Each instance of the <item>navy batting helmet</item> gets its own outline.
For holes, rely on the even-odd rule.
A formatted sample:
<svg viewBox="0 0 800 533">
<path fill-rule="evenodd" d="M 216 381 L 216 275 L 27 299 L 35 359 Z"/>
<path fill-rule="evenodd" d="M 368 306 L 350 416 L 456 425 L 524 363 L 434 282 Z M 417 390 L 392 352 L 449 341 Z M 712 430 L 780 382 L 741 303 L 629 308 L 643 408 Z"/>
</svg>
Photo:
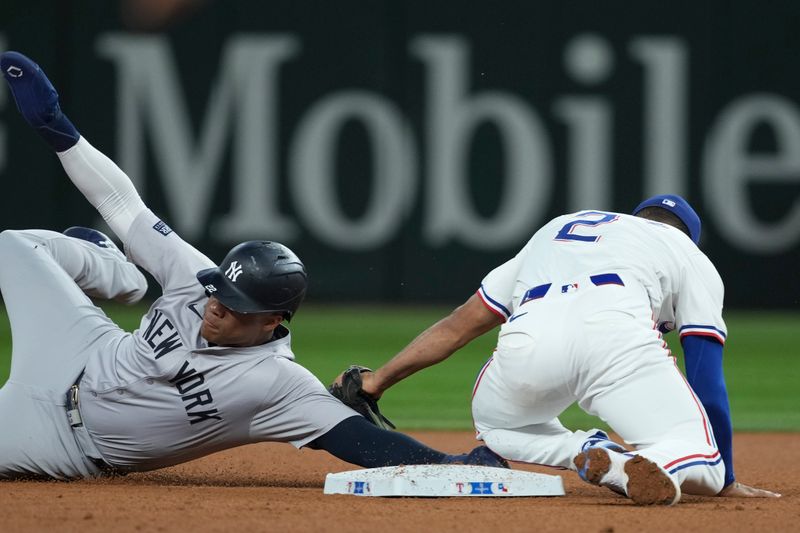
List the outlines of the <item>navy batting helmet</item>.
<svg viewBox="0 0 800 533">
<path fill-rule="evenodd" d="M 307 275 L 303 263 L 290 249 L 281 244 L 268 241 L 248 241 L 235 246 L 226 256 L 218 267 L 201 270 L 196 275 L 199 282 L 226 307 L 239 313 L 264 313 L 268 312 L 281 313 L 288 321 L 294 315 L 305 295 L 307 287 Z"/>
</svg>

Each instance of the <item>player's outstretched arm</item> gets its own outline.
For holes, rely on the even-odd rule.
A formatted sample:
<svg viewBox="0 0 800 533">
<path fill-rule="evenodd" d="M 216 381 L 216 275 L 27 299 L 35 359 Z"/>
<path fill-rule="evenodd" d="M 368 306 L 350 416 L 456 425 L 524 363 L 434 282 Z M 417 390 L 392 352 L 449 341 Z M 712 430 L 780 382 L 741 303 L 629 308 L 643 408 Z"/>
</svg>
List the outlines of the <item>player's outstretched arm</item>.
<svg viewBox="0 0 800 533">
<path fill-rule="evenodd" d="M 719 496 L 728 497 L 742 497 L 765 498 L 776 498 L 781 497 L 781 494 L 767 490 L 748 486 L 738 482 L 733 482 L 724 488 L 719 494 Z"/>
<path fill-rule="evenodd" d="M 499 325 L 502 321 L 498 316 L 488 310 L 477 295 L 473 295 L 463 304 L 457 308 L 449 315 L 428 328 L 389 361 L 372 373 L 363 373 L 363 391 L 378 399 L 392 385 L 420 370 L 441 362 L 469 342 Z"/>
<path fill-rule="evenodd" d="M 509 468 L 508 462 L 484 446 L 479 446 L 467 454 L 451 455 L 431 448 L 403 433 L 381 429 L 369 422 L 363 416 L 354 416 L 344 420 L 308 445 L 311 449 L 322 449 L 344 461 L 367 468 L 372 468 L 401 465 L 424 464 L 465 464 L 505 468 Z"/>
<path fill-rule="evenodd" d="M 729 486 L 735 482 L 733 463 L 732 425 L 727 390 L 723 370 L 723 345 L 717 340 L 707 336 L 686 335 L 681 340 L 684 352 L 686 375 L 689 384 L 700 400 L 709 418 L 713 431 L 717 446 L 725 466 L 725 476 L 724 485 Z"/>
<path fill-rule="evenodd" d="M 61 110 L 57 92 L 45 74 L 35 62 L 18 52 L 9 51 L 0 55 L 0 69 L 11 91 L 18 109 L 26 121 L 57 154 L 70 178 L 91 204 L 96 208 L 119 238 L 126 242 L 129 228 L 135 218 L 146 208 L 130 180 L 118 166 L 88 143 L 79 133 L 72 123 Z"/>
</svg>

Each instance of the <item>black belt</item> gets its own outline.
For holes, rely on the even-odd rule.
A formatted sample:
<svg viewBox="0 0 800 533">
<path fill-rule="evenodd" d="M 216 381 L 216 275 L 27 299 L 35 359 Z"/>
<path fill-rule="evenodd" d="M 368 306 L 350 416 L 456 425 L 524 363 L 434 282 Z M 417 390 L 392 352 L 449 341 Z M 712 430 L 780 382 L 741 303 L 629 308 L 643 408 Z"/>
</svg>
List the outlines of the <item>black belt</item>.
<svg viewBox="0 0 800 533">
<path fill-rule="evenodd" d="M 66 394 L 66 404 L 67 418 L 70 425 L 74 430 L 80 429 L 85 430 L 79 407 L 79 384 L 84 374 L 82 370 L 75 382 L 70 387 Z M 116 468 L 109 464 L 103 459 L 99 457 L 93 457 L 87 454 L 85 450 L 82 450 L 85 456 L 104 474 L 116 474 L 120 473 Z"/>
</svg>

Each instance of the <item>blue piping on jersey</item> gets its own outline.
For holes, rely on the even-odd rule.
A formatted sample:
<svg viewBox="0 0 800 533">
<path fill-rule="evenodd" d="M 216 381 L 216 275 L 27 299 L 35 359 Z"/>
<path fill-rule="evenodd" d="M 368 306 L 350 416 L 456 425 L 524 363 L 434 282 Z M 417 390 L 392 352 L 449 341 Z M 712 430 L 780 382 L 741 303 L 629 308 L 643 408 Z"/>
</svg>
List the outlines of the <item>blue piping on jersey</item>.
<svg viewBox="0 0 800 533">
<path fill-rule="evenodd" d="M 723 331 L 713 326 L 694 324 L 687 324 L 682 326 L 679 330 L 681 333 L 685 329 L 701 329 L 712 330 L 720 334 L 725 340 L 727 334 Z"/>
<path fill-rule="evenodd" d="M 487 294 L 483 285 L 481 285 L 480 289 L 485 298 L 493 305 L 495 306 L 504 313 L 507 318 L 510 314 L 507 308 L 492 298 Z"/>
</svg>

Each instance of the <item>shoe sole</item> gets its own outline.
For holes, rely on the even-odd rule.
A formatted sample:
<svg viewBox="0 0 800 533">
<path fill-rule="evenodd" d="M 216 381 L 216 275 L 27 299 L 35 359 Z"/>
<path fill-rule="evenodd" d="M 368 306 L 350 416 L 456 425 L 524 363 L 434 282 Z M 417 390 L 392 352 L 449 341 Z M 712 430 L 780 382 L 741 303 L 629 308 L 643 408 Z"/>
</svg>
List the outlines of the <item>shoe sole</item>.
<svg viewBox="0 0 800 533">
<path fill-rule="evenodd" d="M 670 475 L 655 463 L 641 456 L 637 455 L 625 463 L 624 470 L 628 477 L 627 492 L 629 498 L 639 505 L 673 505 L 680 500 L 681 493 L 677 484 Z"/>
<path fill-rule="evenodd" d="M 661 468 L 655 463 L 641 456 L 636 455 L 625 463 L 624 471 L 628 478 L 626 489 L 627 493 L 623 493 L 614 486 L 601 484 L 602 479 L 611 470 L 611 460 L 606 449 L 596 448 L 576 456 L 573 461 L 578 470 L 582 472 L 588 460 L 588 466 L 585 472 L 585 480 L 594 485 L 604 486 L 629 498 L 639 505 L 673 505 L 679 501 L 681 494 L 677 483 Z"/>
<path fill-rule="evenodd" d="M 611 465 L 611 461 L 606 451 L 601 448 L 595 448 L 579 455 L 573 461 L 579 471 L 583 470 L 588 459 L 589 465 L 586 471 L 586 480 L 595 485 L 600 485 L 601 479 L 609 472 Z"/>
</svg>

